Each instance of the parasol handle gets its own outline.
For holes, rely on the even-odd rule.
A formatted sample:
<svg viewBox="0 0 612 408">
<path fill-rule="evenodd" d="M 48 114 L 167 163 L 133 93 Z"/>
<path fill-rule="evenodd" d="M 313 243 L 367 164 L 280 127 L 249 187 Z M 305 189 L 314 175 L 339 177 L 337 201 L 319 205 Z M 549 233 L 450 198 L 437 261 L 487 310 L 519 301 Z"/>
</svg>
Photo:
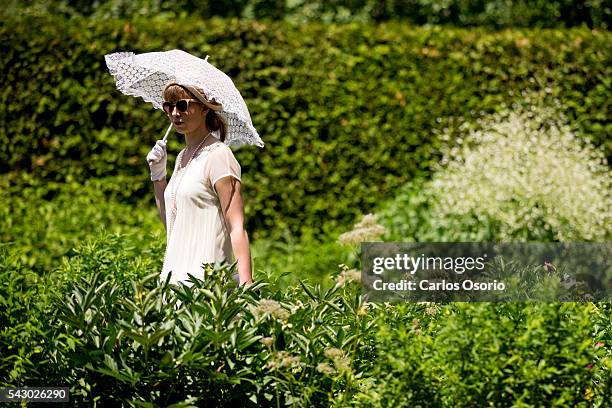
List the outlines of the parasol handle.
<svg viewBox="0 0 612 408">
<path fill-rule="evenodd" d="M 167 140 L 167 138 L 169 133 L 172 128 L 172 123 L 171 123 L 166 132 L 162 140 L 164 141 L 164 144 Z M 149 165 L 150 165 L 154 162 L 148 161 Z"/>
<path fill-rule="evenodd" d="M 167 138 L 169 133 L 172 128 L 172 123 L 171 123 L 166 132 L 162 140 L 165 142 L 167 141 Z"/>
</svg>

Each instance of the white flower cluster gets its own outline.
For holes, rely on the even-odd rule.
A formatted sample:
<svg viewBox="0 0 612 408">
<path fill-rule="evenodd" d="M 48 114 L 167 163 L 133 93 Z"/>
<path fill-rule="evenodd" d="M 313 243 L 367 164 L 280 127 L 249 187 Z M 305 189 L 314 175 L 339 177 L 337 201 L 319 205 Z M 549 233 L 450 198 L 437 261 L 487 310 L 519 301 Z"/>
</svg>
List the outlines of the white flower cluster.
<svg viewBox="0 0 612 408">
<path fill-rule="evenodd" d="M 387 232 L 383 226 L 376 224 L 376 215 L 370 213 L 364 216 L 361 221 L 354 225 L 352 230 L 342 234 L 338 237 L 338 242 L 345 245 L 349 245 L 358 244 L 365 241 L 372 241 L 378 239 Z"/>
<path fill-rule="evenodd" d="M 351 371 L 351 367 L 350 366 L 351 362 L 349 357 L 345 355 L 345 354 L 341 349 L 335 348 L 330 348 L 325 350 L 324 355 L 332 361 L 337 372 L 342 373 L 347 373 Z M 318 371 L 322 372 L 321 370 Z"/>
<path fill-rule="evenodd" d="M 262 299 L 259 303 L 259 305 L 251 309 L 252 314 L 257 318 L 260 318 L 269 315 L 279 320 L 285 321 L 290 317 L 289 311 L 282 307 L 282 305 L 278 301 L 271 299 Z"/>
<path fill-rule="evenodd" d="M 270 347 L 274 344 L 274 337 L 265 337 L 261 339 L 260 338 L 260 342 L 265 345 L 265 346 Z"/>
<path fill-rule="evenodd" d="M 299 368 L 301 364 L 300 356 L 296 356 L 292 355 L 288 352 L 284 351 L 279 351 L 273 354 L 273 358 L 268 362 L 266 366 L 268 369 L 275 370 L 286 368 Z"/>
<path fill-rule="evenodd" d="M 326 363 L 319 363 L 316 368 L 317 371 L 323 374 L 328 375 L 334 375 L 336 372 L 336 370 L 328 364 Z"/>
<path fill-rule="evenodd" d="M 338 276 L 336 282 L 336 286 L 343 286 L 350 282 L 361 282 L 361 272 L 356 269 L 348 269 L 346 270 L 342 270 Z"/>
<path fill-rule="evenodd" d="M 471 214 L 480 218 L 499 221 L 501 239 L 538 239 L 532 233 L 539 228 L 560 241 L 585 240 L 608 240 L 612 231 L 611 213 L 612 205 L 611 185 L 612 175 L 602 152 L 576 137 L 563 116 L 555 109 L 534 105 L 524 106 L 515 104 L 512 108 L 480 120 L 480 130 L 470 130 L 467 136 L 456 140 L 455 147 L 446 150 L 441 166 L 435 174 L 430 185 L 434 202 L 434 217 L 443 220 L 449 216 Z"/>
</svg>

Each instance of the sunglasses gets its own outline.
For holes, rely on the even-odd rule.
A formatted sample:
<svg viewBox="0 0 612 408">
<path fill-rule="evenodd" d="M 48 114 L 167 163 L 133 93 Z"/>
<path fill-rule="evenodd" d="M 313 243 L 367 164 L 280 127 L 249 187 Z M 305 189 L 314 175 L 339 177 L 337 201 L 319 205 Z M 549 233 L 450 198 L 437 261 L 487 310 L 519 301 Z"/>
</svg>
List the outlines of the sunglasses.
<svg viewBox="0 0 612 408">
<path fill-rule="evenodd" d="M 180 112 L 184 113 L 184 112 L 188 111 L 190 102 L 197 103 L 203 103 L 198 100 L 194 99 L 182 99 L 180 100 L 179 100 L 174 103 L 166 101 L 165 102 L 164 101 L 162 106 L 164 111 L 169 115 L 171 114 L 174 108 L 175 105 L 177 109 Z"/>
</svg>

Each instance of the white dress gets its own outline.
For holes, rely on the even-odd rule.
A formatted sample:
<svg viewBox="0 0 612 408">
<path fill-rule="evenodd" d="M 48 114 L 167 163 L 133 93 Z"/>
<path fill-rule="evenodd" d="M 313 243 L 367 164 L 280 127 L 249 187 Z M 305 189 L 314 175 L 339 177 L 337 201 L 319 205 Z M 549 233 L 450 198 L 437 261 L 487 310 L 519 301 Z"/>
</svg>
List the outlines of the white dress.
<svg viewBox="0 0 612 408">
<path fill-rule="evenodd" d="M 214 143 L 201 148 L 188 166 L 178 169 L 183 153 L 178 156 L 173 173 L 164 192 L 167 235 L 166 251 L 160 279 L 164 281 L 172 270 L 171 283 L 183 282 L 188 285 L 188 273 L 202 279 L 204 275 L 202 264 L 225 260 L 231 264 L 234 260 L 229 231 L 225 223 L 220 203 L 214 184 L 223 177 L 231 176 L 241 181 L 241 168 L 232 151 L 226 144 L 217 139 Z"/>
</svg>

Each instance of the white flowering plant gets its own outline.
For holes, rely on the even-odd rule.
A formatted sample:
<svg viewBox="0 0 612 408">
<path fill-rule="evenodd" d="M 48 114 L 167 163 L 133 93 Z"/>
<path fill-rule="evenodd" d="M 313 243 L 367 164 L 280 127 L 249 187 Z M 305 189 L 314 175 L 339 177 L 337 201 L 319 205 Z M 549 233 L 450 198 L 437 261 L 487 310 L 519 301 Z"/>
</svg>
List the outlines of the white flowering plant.
<svg viewBox="0 0 612 408">
<path fill-rule="evenodd" d="M 336 279 L 338 284 L 343 284 L 348 280 L 359 281 L 360 279 L 356 277 L 356 268 L 360 268 L 361 252 L 361 242 L 367 242 L 378 241 L 387 234 L 387 228 L 381 225 L 377 221 L 377 214 L 369 213 L 362 217 L 360 221 L 355 224 L 352 229 L 339 235 L 337 242 L 344 247 L 349 249 L 350 252 L 346 254 L 346 262 L 354 268 L 349 272 L 347 267 L 343 268 L 341 264 L 341 271 Z"/>
<path fill-rule="evenodd" d="M 527 93 L 523 103 L 507 107 L 478 121 L 476 127 L 469 123 L 464 126 L 466 133 L 453 139 L 447 132 L 440 138 L 448 143 L 430 181 L 413 181 L 381 213 L 396 239 L 405 234 L 414 240 L 475 241 L 497 240 L 552 241 L 606 241 L 612 236 L 612 173 L 607 165 L 604 153 L 580 137 L 557 108 L 538 103 L 535 94 Z"/>
</svg>

